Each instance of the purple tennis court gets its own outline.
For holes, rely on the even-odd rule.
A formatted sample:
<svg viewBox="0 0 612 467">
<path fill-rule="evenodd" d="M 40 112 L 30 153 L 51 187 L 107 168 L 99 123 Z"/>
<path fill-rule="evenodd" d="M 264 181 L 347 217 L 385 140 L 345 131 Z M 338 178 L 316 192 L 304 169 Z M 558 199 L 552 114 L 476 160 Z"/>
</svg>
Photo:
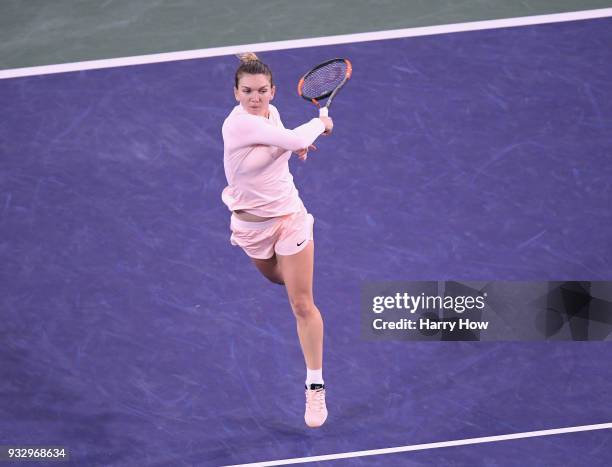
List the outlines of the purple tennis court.
<svg viewBox="0 0 612 467">
<path fill-rule="evenodd" d="M 219 198 L 225 184 L 221 124 L 235 103 L 232 90 L 236 60 L 233 56 L 5 80 L 0 86 L 0 100 L 8 117 L 0 121 L 0 244 L 1 304 L 0 430 L 4 444 L 66 445 L 75 465 L 227 465 L 320 455 L 611 422 L 612 348 L 605 342 L 480 343 L 458 342 L 367 342 L 360 337 L 360 285 L 367 280 L 610 280 L 612 276 L 612 19 L 593 20 L 261 53 L 274 72 L 278 89 L 275 103 L 289 129 L 314 116 L 314 108 L 297 97 L 294 87 L 304 67 L 335 56 L 351 58 L 354 77 L 333 102 L 334 135 L 317 142 L 318 150 L 304 163 L 292 159 L 291 169 L 302 198 L 315 218 L 316 269 L 314 294 L 325 320 L 325 364 L 329 419 L 319 431 L 303 425 L 303 362 L 285 289 L 265 282 L 240 249 L 229 245 L 229 212 Z M 320 465 L 607 465 L 612 455 L 610 430 L 588 432 L 324 462 Z"/>
</svg>

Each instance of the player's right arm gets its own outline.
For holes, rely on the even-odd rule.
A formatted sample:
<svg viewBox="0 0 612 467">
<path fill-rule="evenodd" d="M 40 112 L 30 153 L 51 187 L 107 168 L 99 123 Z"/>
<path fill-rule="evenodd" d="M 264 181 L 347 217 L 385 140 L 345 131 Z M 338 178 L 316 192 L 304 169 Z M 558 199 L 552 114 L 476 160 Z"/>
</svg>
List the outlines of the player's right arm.
<svg viewBox="0 0 612 467">
<path fill-rule="evenodd" d="M 271 125 L 260 117 L 252 115 L 243 114 L 235 117 L 227 127 L 227 131 L 232 139 L 232 146 L 235 148 L 245 147 L 255 145 L 267 145 L 279 147 L 288 150 L 295 151 L 307 147 L 313 143 L 319 135 L 328 130 L 331 121 L 326 123 L 322 118 L 314 118 L 308 122 L 294 129 L 287 129 Z"/>
<path fill-rule="evenodd" d="M 320 116 L 319 119 L 324 122 L 325 128 L 324 135 L 328 135 L 332 133 L 333 127 L 333 122 L 331 118 L 327 116 Z"/>
</svg>

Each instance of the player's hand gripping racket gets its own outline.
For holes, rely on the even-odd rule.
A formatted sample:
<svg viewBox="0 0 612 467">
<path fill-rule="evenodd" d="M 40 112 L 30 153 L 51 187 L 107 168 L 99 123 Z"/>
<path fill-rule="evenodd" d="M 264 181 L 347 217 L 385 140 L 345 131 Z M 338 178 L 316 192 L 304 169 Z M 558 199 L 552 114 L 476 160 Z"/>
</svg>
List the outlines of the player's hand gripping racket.
<svg viewBox="0 0 612 467">
<path fill-rule="evenodd" d="M 337 93 L 351 77 L 352 71 L 352 67 L 351 63 L 348 59 L 336 58 L 319 64 L 303 76 L 298 83 L 298 94 L 305 99 L 315 104 L 319 109 L 319 115 L 323 117 L 327 117 L 329 108 L 333 99 Z M 327 98 L 325 105 L 321 107 L 320 100 Z"/>
</svg>

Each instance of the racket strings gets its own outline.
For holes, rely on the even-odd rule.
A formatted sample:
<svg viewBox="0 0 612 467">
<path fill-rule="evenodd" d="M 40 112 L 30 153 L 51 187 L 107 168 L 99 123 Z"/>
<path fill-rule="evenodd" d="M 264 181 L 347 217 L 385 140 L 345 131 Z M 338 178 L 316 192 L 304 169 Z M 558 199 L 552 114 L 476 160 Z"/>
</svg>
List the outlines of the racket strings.
<svg viewBox="0 0 612 467">
<path fill-rule="evenodd" d="M 335 61 L 315 70 L 305 77 L 302 87 L 302 93 L 306 98 L 319 99 L 332 92 L 336 87 L 340 85 L 347 75 L 347 64 L 343 61 Z"/>
</svg>

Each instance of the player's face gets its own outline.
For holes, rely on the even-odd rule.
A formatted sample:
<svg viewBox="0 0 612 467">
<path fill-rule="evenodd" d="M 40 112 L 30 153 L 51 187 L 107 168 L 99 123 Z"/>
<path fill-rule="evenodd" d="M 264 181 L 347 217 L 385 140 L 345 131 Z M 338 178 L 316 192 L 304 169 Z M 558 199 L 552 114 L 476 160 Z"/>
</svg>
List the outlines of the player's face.
<svg viewBox="0 0 612 467">
<path fill-rule="evenodd" d="M 275 92 L 275 87 L 271 86 L 269 77 L 263 74 L 243 74 L 240 78 L 237 89 L 234 89 L 236 99 L 248 113 L 255 115 L 264 116 L 268 116 L 269 102 L 273 99 Z"/>
</svg>

